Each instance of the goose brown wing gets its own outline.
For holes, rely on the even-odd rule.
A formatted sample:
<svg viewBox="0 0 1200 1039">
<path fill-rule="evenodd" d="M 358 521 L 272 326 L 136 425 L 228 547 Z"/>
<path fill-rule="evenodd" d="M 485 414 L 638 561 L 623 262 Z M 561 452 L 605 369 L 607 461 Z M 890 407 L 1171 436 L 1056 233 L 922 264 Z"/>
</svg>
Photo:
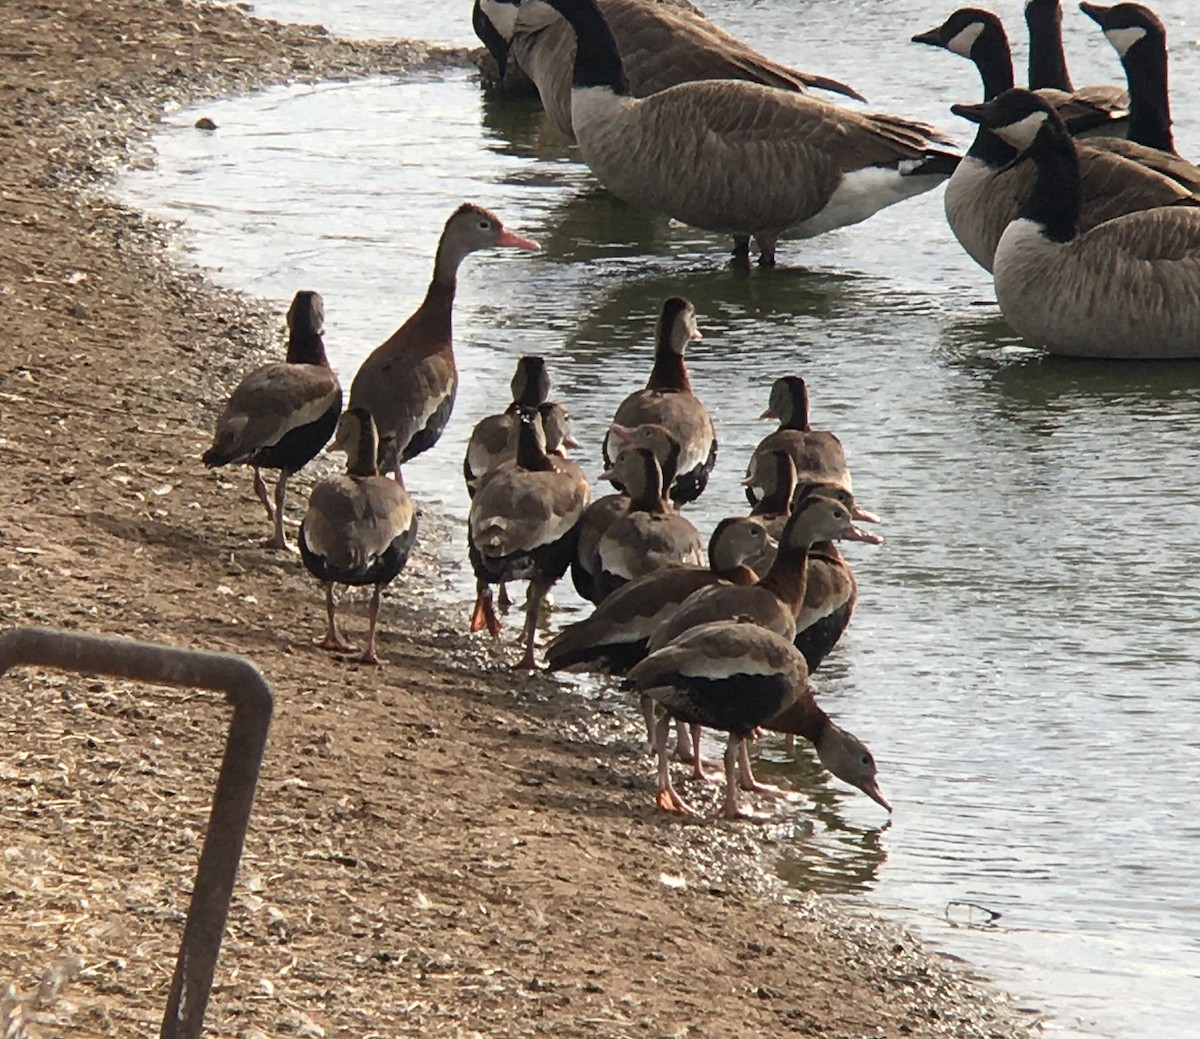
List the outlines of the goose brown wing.
<svg viewBox="0 0 1200 1039">
<path fill-rule="evenodd" d="M 1190 192 L 1200 192 L 1200 167 L 1171 152 L 1146 146 L 1120 138 L 1094 137 L 1086 139 L 1089 146 L 1100 148 L 1140 164 L 1177 182 Z"/>
</svg>

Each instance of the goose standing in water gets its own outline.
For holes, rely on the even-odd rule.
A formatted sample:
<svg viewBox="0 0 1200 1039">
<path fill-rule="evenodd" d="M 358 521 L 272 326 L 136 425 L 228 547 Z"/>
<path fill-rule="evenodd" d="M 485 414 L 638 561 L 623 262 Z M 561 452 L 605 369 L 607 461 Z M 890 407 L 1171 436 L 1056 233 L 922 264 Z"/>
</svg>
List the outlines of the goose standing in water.
<svg viewBox="0 0 1200 1039">
<path fill-rule="evenodd" d="M 684 356 L 688 343 L 703 338 L 698 328 L 693 303 L 680 297 L 671 297 L 664 302 L 656 325 L 654 364 L 645 388 L 627 396 L 618 407 L 613 419 L 614 425 L 606 435 L 602 447 L 606 467 L 611 467 L 618 452 L 613 449 L 614 438 L 628 440 L 629 434 L 615 427 L 631 428 L 651 424 L 663 426 L 680 446 L 673 479 L 665 473 L 669 496 L 678 506 L 694 501 L 703 493 L 716 460 L 718 446 L 711 416 L 707 408 L 692 390 Z"/>
<path fill-rule="evenodd" d="M 944 200 L 946 218 L 958 241 L 973 260 L 990 272 L 999 238 L 1031 190 L 1035 173 L 1029 164 L 1014 164 L 1016 150 L 983 126 L 947 185 Z M 1169 205 L 1197 203 L 1188 177 L 1178 179 L 1162 170 L 1179 166 L 1179 160 L 1165 153 L 1116 138 L 1090 137 L 1078 145 L 1082 191 L 1080 222 L 1084 230 L 1124 214 Z M 985 102 L 1013 86 L 1013 70 L 1007 36 L 998 18 L 989 12 L 966 7 L 953 13 L 941 26 L 913 37 L 913 41 L 942 48 L 973 60 L 983 81 Z M 1039 93 L 1053 104 L 1071 129 L 1078 118 L 1078 106 L 1061 104 L 1061 97 L 1044 91 Z"/>
<path fill-rule="evenodd" d="M 1140 143 L 1176 155 L 1169 96 L 1168 61 L 1165 26 L 1151 10 L 1138 3 L 1122 3 L 1111 6 L 1082 2 L 1079 9 L 1099 25 L 1120 59 L 1127 77 L 1130 103 L 1129 138 Z"/>
<path fill-rule="evenodd" d="M 671 719 L 729 732 L 725 756 L 726 792 L 721 814 L 730 819 L 742 817 L 739 791 L 745 787 L 745 742 L 758 726 L 771 726 L 776 718 L 787 729 L 812 735 L 820 760 L 834 775 L 855 786 L 891 811 L 878 786 L 875 760 L 860 740 L 830 722 L 817 726 L 819 708 L 813 702 L 803 657 L 789 641 L 752 623 L 729 620 L 700 625 L 644 659 L 629 672 L 629 686 L 663 708 L 655 732 L 658 772 L 657 805 L 667 812 L 697 814 L 676 792 L 671 780 L 667 747 Z"/>
<path fill-rule="evenodd" d="M 954 113 L 991 129 L 1036 166 L 1035 188 L 1016 219 L 1007 227 L 996 250 L 994 274 L 997 299 L 1005 319 L 1026 340 L 1058 354 L 1123 359 L 1187 358 L 1200 356 L 1200 210 L 1189 207 L 1160 208 L 1119 217 L 1084 232 L 1079 231 L 1080 183 L 1077 151 L 1059 115 L 1036 94 L 1012 89 L 986 105 L 954 105 Z"/>
<path fill-rule="evenodd" d="M 631 95 L 618 47 L 595 0 L 549 0 L 574 28 L 577 40 L 572 95 L 572 121 L 581 154 L 600 183 L 625 202 L 672 216 L 685 224 L 734 236 L 735 256 L 748 258 L 750 238 L 757 240 L 762 265 L 773 265 L 777 241 L 783 236 L 808 237 L 864 220 L 880 209 L 937 186 L 952 173 L 959 156 L 938 146 L 929 127 L 893 116 L 862 114 L 804 96 L 753 83 L 730 80 L 682 83 L 641 99 Z"/>
<path fill-rule="evenodd" d="M 377 665 L 375 639 L 381 590 L 401 572 L 415 542 L 418 527 L 415 507 L 405 489 L 395 481 L 379 475 L 377 465 L 378 439 L 371 413 L 362 408 L 349 408 L 340 420 L 333 448 L 347 451 L 347 473 L 320 481 L 314 489 L 300 530 L 299 545 L 304 566 L 326 587 L 327 631 L 321 648 L 333 651 L 354 652 L 337 629 L 333 585 L 373 586 L 367 642 L 359 661 Z"/>
<path fill-rule="evenodd" d="M 335 432 L 342 403 L 342 389 L 328 362 L 323 344 L 324 318 L 323 300 L 318 292 L 300 291 L 294 297 L 287 314 L 289 334 L 286 361 L 262 366 L 246 375 L 232 394 L 217 424 L 212 445 L 201 457 L 205 466 L 211 468 L 235 463 L 253 466 L 255 491 L 273 524 L 273 533 L 263 546 L 291 550 L 284 529 L 284 503 L 288 478 L 312 460 Z M 273 504 L 260 473 L 262 468 L 279 470 Z"/>
<path fill-rule="evenodd" d="M 521 409 L 515 433 L 516 457 L 486 474 L 472 500 L 468 520 L 468 549 L 477 580 L 477 598 L 471 621 L 472 632 L 486 627 L 495 637 L 500 633 L 492 602 L 491 585 L 514 580 L 529 580 L 523 641 L 526 649 L 517 667 L 535 668 L 536 616 L 544 596 L 566 570 L 576 552 L 579 520 L 590 499 L 588 483 L 579 468 L 547 457 L 542 426 L 537 411 Z"/>
<path fill-rule="evenodd" d="M 598 0 L 599 9 L 613 34 L 634 97 L 645 97 L 680 83 L 707 80 L 744 80 L 787 91 L 803 93 L 810 87 L 825 90 L 863 101 L 858 91 L 833 79 L 792 69 L 764 57 L 747 44 L 719 28 L 691 4 L 645 0 Z M 509 54 L 536 84 L 544 107 L 557 129 L 572 140 L 571 93 L 576 50 L 575 37 L 568 23 L 543 0 L 521 0 L 509 37 Z"/>
<path fill-rule="evenodd" d="M 484 248 L 509 247 L 532 251 L 538 248 L 534 242 L 506 230 L 497 216 L 484 208 L 468 203 L 459 207 L 447 220 L 436 253 L 433 277 L 422 304 L 396 332 L 364 360 L 352 382 L 349 405 L 366 407 L 375 419 L 381 439 L 390 445 L 387 457 L 380 457 L 380 468 L 393 470 L 400 480 L 402 465 L 437 443 L 449 419 L 459 381 L 453 353 L 452 316 L 458 267 L 468 254 Z"/>
</svg>

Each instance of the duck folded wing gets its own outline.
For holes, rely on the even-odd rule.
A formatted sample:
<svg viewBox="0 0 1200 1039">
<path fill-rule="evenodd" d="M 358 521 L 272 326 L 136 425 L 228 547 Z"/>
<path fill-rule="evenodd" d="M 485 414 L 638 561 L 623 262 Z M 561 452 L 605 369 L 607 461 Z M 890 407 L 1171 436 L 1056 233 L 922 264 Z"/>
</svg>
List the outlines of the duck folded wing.
<svg viewBox="0 0 1200 1039">
<path fill-rule="evenodd" d="M 407 459 L 412 456 L 411 443 L 423 430 L 432 427 L 432 433 L 439 433 L 449 415 L 457 386 L 457 372 L 452 358 L 434 352 L 415 362 L 411 357 L 389 352 L 386 343 L 364 361 L 355 377 L 351 390 L 351 402 L 370 411 L 382 435 L 394 434 Z"/>
<path fill-rule="evenodd" d="M 487 479 L 474 498 L 469 516 L 469 523 L 474 544 L 485 556 L 496 558 L 527 551 L 558 541 L 574 527 L 589 500 L 586 485 L 566 474 L 554 471 L 531 472 L 514 468 L 495 470 L 492 478 Z"/>
<path fill-rule="evenodd" d="M 213 447 L 205 456 L 206 463 L 212 458 L 218 464 L 237 460 L 261 448 L 275 445 L 290 431 L 315 422 L 340 400 L 341 390 L 335 375 L 327 368 L 315 365 L 274 363 L 255 370 L 246 377 L 234 392 L 219 420 Z"/>
<path fill-rule="evenodd" d="M 392 481 L 379 478 L 361 482 L 344 476 L 324 480 L 314 488 L 304 526 L 305 541 L 312 554 L 329 560 L 333 567 L 347 573 L 368 569 L 373 561 L 385 553 L 396 538 L 411 528 L 414 520 L 414 506 L 406 492 Z"/>
</svg>

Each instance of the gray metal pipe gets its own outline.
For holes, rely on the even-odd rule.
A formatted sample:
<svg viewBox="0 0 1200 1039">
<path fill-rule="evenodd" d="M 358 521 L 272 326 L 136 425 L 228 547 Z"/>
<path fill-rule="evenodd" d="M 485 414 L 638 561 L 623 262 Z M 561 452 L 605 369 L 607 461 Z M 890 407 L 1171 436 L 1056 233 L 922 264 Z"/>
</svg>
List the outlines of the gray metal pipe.
<svg viewBox="0 0 1200 1039">
<path fill-rule="evenodd" d="M 127 639 L 90 635 L 45 628 L 19 628 L 0 634 L 0 678 L 13 666 L 32 665 L 172 686 L 206 689 L 224 693 L 233 713 L 187 918 L 159 1039 L 199 1039 L 201 1032 L 275 701 L 271 688 L 254 662 L 236 655 L 161 646 Z"/>
</svg>

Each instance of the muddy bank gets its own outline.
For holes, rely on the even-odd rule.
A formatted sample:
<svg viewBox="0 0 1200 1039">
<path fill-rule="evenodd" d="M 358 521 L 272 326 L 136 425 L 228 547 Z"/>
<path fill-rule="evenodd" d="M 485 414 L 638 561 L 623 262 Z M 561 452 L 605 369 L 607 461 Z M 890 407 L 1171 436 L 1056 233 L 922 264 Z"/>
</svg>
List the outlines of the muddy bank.
<svg viewBox="0 0 1200 1039">
<path fill-rule="evenodd" d="M 463 56 L 414 44 L 345 43 L 317 30 L 252 20 L 234 8 L 127 0 L 100 5 L 9 0 L 0 29 L 3 165 L 0 169 L 0 281 L 8 343 L 0 358 L 0 449 L 7 476 L 0 498 L 0 612 L 5 624 L 42 623 L 234 651 L 256 660 L 279 692 L 277 714 L 209 1014 L 210 1034 L 226 1036 L 754 1036 L 771 1034 L 999 1037 L 1024 1034 L 1002 1003 L 891 927 L 808 898 L 787 903 L 760 869 L 771 857 L 760 828 L 667 821 L 652 809 L 649 772 L 626 716 L 541 676 L 514 676 L 439 603 L 437 566 L 421 554 L 384 599 L 380 670 L 339 662 L 312 648 L 321 623 L 319 591 L 295 560 L 257 548 L 266 526 L 244 472 L 206 472 L 198 461 L 223 395 L 248 366 L 280 353 L 282 317 L 175 264 L 170 231 L 107 200 L 102 187 L 167 105 L 293 80 L 402 71 Z M 6 747 L 1 755 L 0 983 L 15 986 L 5 1014 L 35 1035 L 156 1035 L 227 717 L 208 696 L 24 671 L 0 684 Z M 290 515 L 297 520 L 315 470 L 294 481 Z M 348 631 L 360 637 L 366 620 L 361 600 L 346 609 Z M 802 841 L 802 817 L 767 836 Z M 432 545 L 439 522 L 427 514 L 421 535 Z"/>
</svg>

